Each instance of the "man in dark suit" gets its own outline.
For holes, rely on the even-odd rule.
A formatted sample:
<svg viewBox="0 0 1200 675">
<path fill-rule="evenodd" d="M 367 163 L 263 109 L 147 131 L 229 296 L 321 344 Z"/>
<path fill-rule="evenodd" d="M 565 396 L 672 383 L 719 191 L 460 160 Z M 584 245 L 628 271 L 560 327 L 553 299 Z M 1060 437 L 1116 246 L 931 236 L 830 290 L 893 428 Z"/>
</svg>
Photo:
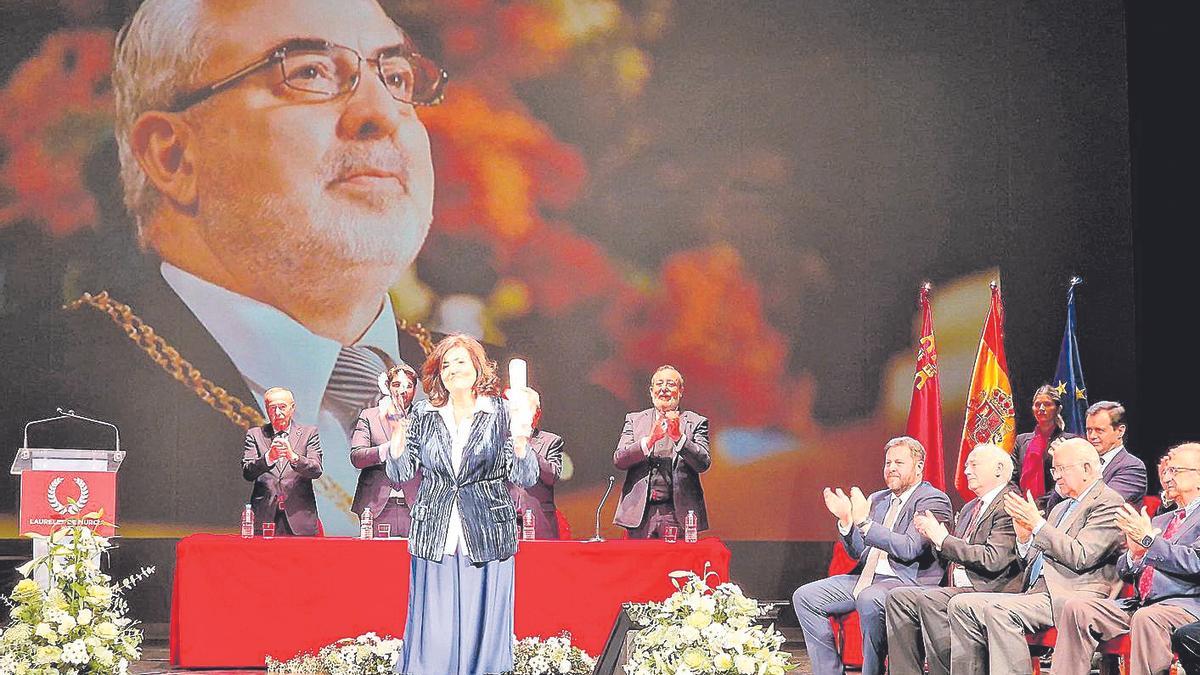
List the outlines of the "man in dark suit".
<svg viewBox="0 0 1200 675">
<path fill-rule="evenodd" d="M 711 464 L 707 418 L 690 411 L 680 411 L 680 404 L 684 389 L 683 376 L 673 366 L 663 365 L 656 370 L 651 379 L 650 392 L 653 408 L 627 415 L 613 459 L 616 468 L 627 472 L 614 520 L 616 524 L 627 528 L 629 538 L 661 538 L 665 526 L 683 527 L 688 511 L 695 512 L 698 532 L 708 529 L 708 520 L 699 474 L 707 470 Z"/>
<path fill-rule="evenodd" d="M 837 528 L 848 553 L 860 561 L 850 574 L 838 575 L 806 584 L 794 592 L 793 604 L 803 632 L 815 675 L 842 674 L 843 665 L 834 643 L 829 617 L 858 611 L 862 633 L 864 675 L 882 674 L 887 650 L 884 605 L 888 592 L 901 586 L 937 586 L 943 575 L 943 568 L 929 541 L 916 530 L 915 515 L 928 513 L 940 521 L 949 521 L 952 511 L 948 496 L 922 479 L 926 451 L 919 442 L 909 437 L 898 437 L 885 444 L 884 476 L 887 488 L 865 498 L 858 487 L 852 487 L 848 496 L 840 487 L 835 491 L 824 488 L 825 505 L 837 519 Z"/>
<path fill-rule="evenodd" d="M 1145 464 L 1141 459 L 1131 454 L 1122 444 L 1126 431 L 1124 407 L 1120 403 L 1109 401 L 1101 401 L 1089 406 L 1086 417 L 1086 437 L 1099 454 L 1103 481 L 1136 508 L 1140 507 L 1147 491 L 1147 472 Z M 1046 508 L 1050 509 L 1064 498 L 1058 490 L 1052 492 Z"/>
<path fill-rule="evenodd" d="M 554 497 L 554 486 L 562 475 L 563 466 L 564 444 L 562 437 L 540 429 L 541 411 L 540 407 L 534 415 L 532 435 L 529 440 L 529 448 L 537 457 L 539 473 L 537 483 L 528 487 L 523 487 L 514 483 L 509 485 L 509 491 L 516 507 L 518 518 L 522 522 L 526 511 L 531 511 L 534 521 L 534 538 L 539 539 L 560 539 L 560 534 Z"/>
<path fill-rule="evenodd" d="M 1066 602 L 1073 598 L 1109 598 L 1119 587 L 1115 564 L 1124 540 L 1115 522 L 1124 499 L 1100 480 L 1099 459 L 1094 448 L 1082 438 L 1064 440 L 1055 448 L 1053 470 L 1059 492 L 1068 497 L 1043 518 L 1031 495 L 1023 497 L 1010 493 L 1003 497 L 1003 507 L 1012 518 L 1017 539 L 1017 552 L 1025 562 L 1023 593 L 965 593 L 954 596 L 949 603 L 951 631 L 951 672 L 957 675 L 1029 674 L 1032 668 L 1025 635 L 1052 627 Z"/>
<path fill-rule="evenodd" d="M 927 657 L 929 675 L 947 675 L 950 671 L 950 628 L 948 614 L 949 599 L 956 595 L 973 591 L 1009 592 L 1020 591 L 1021 567 L 1015 548 L 1016 537 L 1011 518 L 1002 508 L 1003 495 L 1016 491 L 1009 481 L 1012 471 L 1012 456 L 994 444 L 980 444 L 972 450 L 964 466 L 968 487 L 978 496 L 962 508 L 956 518 L 953 535 L 931 513 L 917 514 L 914 520 L 917 530 L 930 541 L 948 566 L 945 585 L 938 587 L 902 587 L 889 592 L 886 607 L 889 669 L 896 673 L 920 673 Z"/>
<path fill-rule="evenodd" d="M 243 450 L 242 468 L 244 478 L 254 484 L 250 500 L 257 523 L 274 523 L 278 535 L 314 536 L 318 533 L 319 519 L 312 482 L 322 474 L 322 453 L 317 427 L 293 424 L 295 405 L 291 392 L 275 386 L 264 393 L 269 421 L 266 425 L 253 427 L 246 433 Z"/>
<path fill-rule="evenodd" d="M 420 468 L 416 470 L 414 477 L 402 483 L 393 482 L 386 474 L 385 463 L 392 444 L 403 447 L 417 385 L 417 373 L 410 367 L 402 363 L 389 369 L 386 374 L 386 383 L 389 394 L 378 406 L 364 409 L 359 416 L 351 437 L 350 462 L 360 472 L 351 511 L 361 519 L 364 510 L 369 508 L 377 528 L 379 524 L 389 524 L 392 536 L 408 537 L 411 525 L 411 505 L 415 503 L 420 481 Z"/>
<path fill-rule="evenodd" d="M 1137 595 L 1129 599 L 1074 598 L 1067 601 L 1056 625 L 1058 631 L 1053 666 L 1054 675 L 1086 675 L 1090 669 L 1090 657 L 1099 642 L 1131 634 L 1130 673 L 1168 673 L 1172 662 L 1171 632 L 1200 618 L 1200 521 L 1200 444 L 1186 443 L 1174 448 L 1164 472 L 1164 488 L 1179 505 L 1178 510 L 1152 518 L 1126 504 L 1116 520 L 1125 537 L 1127 553 L 1119 559 L 1118 572 L 1124 580 L 1135 584 Z"/>
</svg>

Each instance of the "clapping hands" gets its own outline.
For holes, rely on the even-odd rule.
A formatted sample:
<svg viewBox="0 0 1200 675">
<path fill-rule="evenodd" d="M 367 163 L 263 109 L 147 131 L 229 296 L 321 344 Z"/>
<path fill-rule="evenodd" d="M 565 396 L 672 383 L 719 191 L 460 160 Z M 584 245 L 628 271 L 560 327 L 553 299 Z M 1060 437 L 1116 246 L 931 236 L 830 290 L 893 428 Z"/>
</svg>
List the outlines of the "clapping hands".
<svg viewBox="0 0 1200 675">
<path fill-rule="evenodd" d="M 854 523 L 866 520 L 869 514 L 869 503 L 858 487 L 852 487 L 848 496 L 840 487 L 833 491 L 827 487 L 823 491 L 823 495 L 827 509 L 836 517 L 843 528 L 847 528 Z"/>
<path fill-rule="evenodd" d="M 1142 539 L 1148 535 L 1156 536 L 1162 532 L 1153 527 L 1152 520 L 1144 506 L 1140 513 L 1129 504 L 1123 504 L 1116 517 L 1116 524 L 1126 536 L 1126 543 L 1130 553 L 1135 558 L 1139 558 L 1145 554 L 1146 548 L 1141 543 Z"/>
<path fill-rule="evenodd" d="M 936 547 L 940 548 L 942 543 L 949 534 L 948 529 L 933 515 L 931 511 L 927 510 L 923 513 L 919 513 L 914 516 L 914 526 L 920 534 L 930 540 Z"/>
<path fill-rule="evenodd" d="M 1023 498 L 1011 492 L 1003 494 L 1003 506 L 1007 514 L 1012 518 L 1017 537 L 1020 542 L 1026 542 L 1031 539 L 1033 530 L 1045 521 L 1034 500 L 1029 490 Z"/>
</svg>

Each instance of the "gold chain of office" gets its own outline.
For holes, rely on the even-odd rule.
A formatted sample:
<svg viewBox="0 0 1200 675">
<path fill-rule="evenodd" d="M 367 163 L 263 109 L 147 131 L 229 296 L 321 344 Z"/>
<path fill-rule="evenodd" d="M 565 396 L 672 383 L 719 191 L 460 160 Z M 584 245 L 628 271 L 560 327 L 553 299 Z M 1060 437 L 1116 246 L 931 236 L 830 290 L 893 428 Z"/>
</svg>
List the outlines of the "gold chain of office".
<svg viewBox="0 0 1200 675">
<path fill-rule="evenodd" d="M 86 293 L 63 307 L 68 310 L 77 310 L 84 306 L 89 306 L 105 314 L 155 363 L 176 380 L 190 389 L 207 405 L 244 430 L 265 424 L 266 420 L 258 410 L 209 380 L 151 327 L 133 312 L 131 307 L 110 297 L 106 290 L 96 295 Z M 419 323 L 410 323 L 404 319 L 396 319 L 397 327 L 417 340 L 426 354 L 431 353 L 434 345 L 430 331 Z M 325 475 L 318 480 L 318 488 L 336 504 L 349 510 L 352 501 L 351 496 L 341 486 Z"/>
</svg>

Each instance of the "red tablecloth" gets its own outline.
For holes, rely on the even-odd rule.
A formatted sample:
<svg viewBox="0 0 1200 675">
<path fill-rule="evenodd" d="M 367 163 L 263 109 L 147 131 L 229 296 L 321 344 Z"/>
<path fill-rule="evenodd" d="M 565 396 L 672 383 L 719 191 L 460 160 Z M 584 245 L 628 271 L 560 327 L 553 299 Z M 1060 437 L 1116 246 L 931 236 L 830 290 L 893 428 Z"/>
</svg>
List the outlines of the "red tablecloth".
<svg viewBox="0 0 1200 675">
<path fill-rule="evenodd" d="M 178 543 L 172 609 L 170 647 L 172 664 L 183 667 L 263 667 L 266 655 L 285 659 L 345 637 L 353 637 L 369 631 L 401 637 L 407 608 L 409 559 L 407 542 L 400 540 L 362 541 L 344 538 L 309 538 L 243 539 L 237 536 L 200 534 L 187 537 Z M 575 644 L 595 656 L 602 648 L 622 603 L 664 599 L 675 590 L 666 574 L 682 568 L 702 572 L 708 561 L 722 582 L 728 580 L 730 552 L 717 538 L 706 538 L 695 544 L 619 540 L 600 543 L 565 541 L 522 542 L 515 560 L 516 607 L 515 628 L 518 637 L 551 636 L 568 629 Z"/>
</svg>

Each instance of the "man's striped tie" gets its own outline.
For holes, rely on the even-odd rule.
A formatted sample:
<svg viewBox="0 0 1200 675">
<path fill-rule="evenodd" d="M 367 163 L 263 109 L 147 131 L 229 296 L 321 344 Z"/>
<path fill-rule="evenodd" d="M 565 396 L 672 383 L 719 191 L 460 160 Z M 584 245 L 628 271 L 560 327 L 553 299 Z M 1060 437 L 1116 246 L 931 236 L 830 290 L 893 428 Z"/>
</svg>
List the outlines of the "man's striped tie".
<svg viewBox="0 0 1200 675">
<path fill-rule="evenodd" d="M 342 347 L 336 361 L 324 395 L 325 404 L 334 406 L 356 416 L 364 408 L 374 406 L 381 396 L 378 385 L 378 376 L 390 367 L 392 361 L 385 354 L 371 347 L 352 347 Z"/>
</svg>

